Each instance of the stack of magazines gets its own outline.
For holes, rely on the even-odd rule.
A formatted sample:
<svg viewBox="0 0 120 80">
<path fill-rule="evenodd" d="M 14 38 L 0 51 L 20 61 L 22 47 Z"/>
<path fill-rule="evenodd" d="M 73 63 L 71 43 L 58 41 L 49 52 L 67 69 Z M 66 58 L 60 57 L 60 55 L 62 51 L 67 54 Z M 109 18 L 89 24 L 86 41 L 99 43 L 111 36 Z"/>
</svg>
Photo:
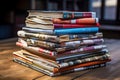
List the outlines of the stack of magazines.
<svg viewBox="0 0 120 80">
<path fill-rule="evenodd" d="M 13 52 L 13 57 L 14 55 L 13 61 L 18 63 L 35 70 L 41 72 L 50 76 L 56 76 L 65 74 L 78 71 L 84 70 L 93 69 L 105 66 L 107 62 L 111 61 L 110 57 L 109 52 L 103 38 L 103 33 L 99 31 L 100 23 L 99 25 L 99 20 L 96 16 L 96 12 L 83 12 L 63 11 L 48 11 L 28 10 L 28 15 L 25 20 L 26 26 L 17 32 L 18 37 L 18 41 L 15 44 L 21 48 L 19 51 Z"/>
</svg>

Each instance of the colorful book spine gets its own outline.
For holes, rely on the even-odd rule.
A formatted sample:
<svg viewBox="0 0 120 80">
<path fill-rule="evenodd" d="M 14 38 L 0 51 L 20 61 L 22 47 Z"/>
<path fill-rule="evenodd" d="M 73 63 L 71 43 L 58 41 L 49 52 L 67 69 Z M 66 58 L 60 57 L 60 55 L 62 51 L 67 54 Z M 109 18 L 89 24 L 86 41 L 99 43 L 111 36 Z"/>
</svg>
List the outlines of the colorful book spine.
<svg viewBox="0 0 120 80">
<path fill-rule="evenodd" d="M 50 62 L 47 60 L 45 61 L 44 59 L 38 58 L 34 56 L 27 54 L 23 53 L 22 57 L 24 58 L 24 55 L 27 59 L 28 57 L 28 60 L 33 61 L 31 62 L 39 65 L 40 66 L 43 62 L 44 64 L 42 66 L 45 64 L 49 64 L 45 66 L 49 66 L 52 67 L 51 66 L 53 67 L 56 68 L 54 67 L 58 68 L 62 68 L 75 65 L 87 62 L 99 60 L 109 59 L 110 57 L 110 55 L 108 53 L 106 54 L 95 56 L 82 59 L 73 60 L 65 62 L 58 64 L 55 63 L 51 61 Z M 50 69 L 52 68 L 50 68 L 46 67 L 49 69 Z M 18 55 L 19 57 L 19 54 L 15 54 Z M 36 61 L 36 62 L 35 63 L 35 61 Z M 41 62 L 42 62 L 42 63 L 41 64 Z M 53 68 L 52 69 L 53 70 Z"/>
<path fill-rule="evenodd" d="M 74 59 L 79 58 L 84 59 L 82 58 L 90 57 L 95 55 L 100 55 L 101 53 L 105 53 L 109 51 L 106 49 L 100 50 L 102 51 L 91 53 L 81 54 L 77 53 L 79 54 L 69 55 L 60 55 L 53 51 L 51 51 L 41 48 L 37 47 L 27 46 L 19 42 L 16 42 L 16 45 L 19 46 L 24 49 L 32 53 L 33 54 L 38 55 L 38 56 L 46 58 L 52 60 L 57 61 L 57 63 L 59 63 L 69 59 Z M 96 53 L 97 53 L 98 54 L 96 54 Z"/>
<path fill-rule="evenodd" d="M 91 27 L 87 28 L 75 28 L 61 29 L 56 29 L 54 30 L 54 34 L 59 35 L 73 34 L 77 34 L 86 33 L 95 33 L 99 31 L 99 28 L 97 27 Z"/>
<path fill-rule="evenodd" d="M 91 18 L 91 17 L 95 18 L 96 17 L 96 13 L 94 12 L 63 12 L 63 17 L 64 19 L 69 18 L 71 19 L 76 18 Z"/>
<path fill-rule="evenodd" d="M 33 60 L 38 61 L 36 62 L 40 62 L 53 66 L 51 67 L 61 68 L 71 66 L 78 64 L 79 64 L 92 61 L 98 60 L 102 60 L 110 58 L 110 55 L 108 53 L 100 55 L 98 55 L 86 58 L 82 59 L 72 60 L 66 62 L 58 63 L 45 59 L 38 57 L 35 56 L 27 53 L 25 52 L 19 52 L 23 54 L 22 55 L 18 55 L 20 54 L 18 52 L 14 53 L 14 54 L 24 58 L 25 57 L 29 59 L 27 60 L 31 59 L 29 60 L 33 62 Z"/>
<path fill-rule="evenodd" d="M 66 74 L 74 72 L 86 70 L 91 69 L 93 69 L 106 66 L 106 63 L 98 64 L 95 65 L 82 67 L 78 68 L 74 68 L 74 69 L 62 72 L 54 73 L 44 69 L 36 66 L 37 65 L 32 65 L 21 60 L 17 59 L 13 59 L 13 61 L 17 63 L 32 69 L 45 74 L 49 76 L 53 76 L 52 77 Z"/>
<path fill-rule="evenodd" d="M 103 61 L 109 58 L 108 57 L 107 55 L 103 55 L 105 56 L 100 57 L 102 56 L 98 57 L 94 58 L 96 57 L 92 58 L 87 59 L 89 58 L 85 59 L 84 60 L 86 61 L 80 60 L 82 61 L 80 64 L 80 61 L 79 59 L 77 63 L 75 62 L 74 64 L 74 61 L 72 66 L 72 62 L 70 63 L 68 63 L 68 66 L 65 66 L 66 64 L 62 64 L 62 68 L 61 65 L 59 68 L 51 66 L 51 65 L 44 63 L 40 61 L 33 60 L 32 63 L 33 64 L 35 64 L 37 66 L 52 72 L 54 73 L 56 69 L 61 69 L 74 66 L 82 64 L 81 63 L 83 64 L 87 64 L 85 62 L 89 63 L 87 62 L 99 61 Z M 24 60 L 23 59 L 23 61 L 24 61 Z"/>
<path fill-rule="evenodd" d="M 58 37 L 63 38 L 64 38 L 68 37 L 69 41 L 71 39 L 83 39 L 94 38 L 98 38 L 103 37 L 103 34 L 100 32 L 96 32 L 98 33 L 90 34 L 91 33 L 85 34 L 75 34 L 65 35 L 61 35 Z M 47 30 L 35 28 L 23 27 L 22 30 L 27 32 L 34 33 L 46 34 L 50 35 L 54 35 L 54 31 L 52 30 Z"/>
<path fill-rule="evenodd" d="M 51 20 L 53 21 L 52 22 L 55 24 L 79 24 L 83 25 L 81 24 L 88 25 L 88 24 L 97 25 L 95 24 L 99 22 L 98 19 L 99 18 L 86 18 L 72 19 L 65 19 L 55 18 Z"/>
<path fill-rule="evenodd" d="M 91 39 L 102 38 L 103 36 L 103 34 L 99 32 L 98 33 L 92 34 L 80 34 L 72 35 L 68 35 L 70 40 L 78 40 Z"/>
<path fill-rule="evenodd" d="M 31 49 L 32 50 L 36 52 L 38 52 L 42 54 L 46 54 L 52 56 L 58 55 L 57 54 L 57 52 L 53 51 L 52 51 L 38 47 L 29 46 L 22 44 L 24 43 L 16 42 L 16 45 L 26 49 L 29 50 Z"/>
<path fill-rule="evenodd" d="M 100 50 L 107 47 L 106 45 L 93 45 L 95 46 L 91 46 L 80 48 L 73 50 L 67 51 L 60 54 L 68 54 L 81 53 L 91 52 Z"/>
<path fill-rule="evenodd" d="M 100 60 L 109 59 L 110 55 L 109 54 L 105 54 L 100 56 L 95 56 L 83 59 L 80 59 L 72 61 L 64 62 L 60 64 L 59 65 L 60 68 L 62 68 L 75 65 L 78 64 L 79 64 L 92 61 Z"/>
<path fill-rule="evenodd" d="M 17 35 L 20 37 L 24 37 L 28 38 L 26 37 L 31 38 L 37 38 L 41 40 L 51 41 L 56 42 L 58 42 L 59 41 L 57 37 L 57 36 L 50 35 L 40 34 L 31 33 L 20 30 L 20 31 L 17 32 Z"/>
<path fill-rule="evenodd" d="M 27 39 L 20 38 L 19 37 L 18 42 L 23 42 L 27 44 L 29 46 L 36 46 L 45 48 L 50 49 L 54 50 L 52 49 L 55 48 L 59 47 L 59 45 L 51 42 L 41 41 L 40 40 L 25 38 Z"/>
<path fill-rule="evenodd" d="M 89 39 L 102 38 L 103 36 L 104 35 L 100 32 L 98 32 L 93 34 L 91 33 L 92 34 L 87 33 L 89 34 L 76 34 L 64 35 L 56 36 L 59 38 L 59 42 L 63 42 L 67 41 L 78 40 Z M 48 30 L 46 30 L 34 28 L 23 27 L 23 31 L 36 34 L 36 33 L 39 34 L 37 33 L 49 35 L 53 34 L 53 32 L 51 29 L 52 33 L 50 32 L 49 34 Z M 42 30 L 45 32 L 40 31 Z"/>
<path fill-rule="evenodd" d="M 103 49 L 97 52 L 89 53 L 81 54 L 77 53 L 79 54 L 69 55 L 63 55 L 62 57 L 62 54 L 60 58 L 59 56 L 56 60 L 57 62 L 58 63 L 66 62 L 74 60 L 87 58 L 95 56 L 98 56 L 108 53 L 108 50 L 107 49 Z"/>
<path fill-rule="evenodd" d="M 46 66 L 42 64 L 39 65 L 41 66 L 39 66 L 35 64 L 38 68 L 39 67 L 48 71 L 52 72 L 53 73 L 57 73 L 66 71 L 71 70 L 77 68 L 83 67 L 90 66 L 94 65 L 99 64 L 105 63 L 110 61 L 110 59 L 107 59 L 102 61 L 100 60 L 101 61 L 97 60 L 99 61 L 94 61 L 85 63 L 72 66 L 63 68 L 51 68 L 50 66 Z M 22 61 L 26 63 L 28 63 L 22 60 L 20 61 Z M 34 64 L 30 64 L 30 65 L 34 65 Z M 18 58 L 17 60 L 19 60 Z M 45 66 L 45 67 L 44 68 L 44 66 Z"/>
<path fill-rule="evenodd" d="M 42 57 L 46 59 L 50 59 L 51 60 L 56 61 L 56 57 L 52 56 L 49 54 L 44 53 L 40 53 L 38 46 L 37 48 L 35 47 L 29 47 L 26 45 L 21 44 L 23 43 L 17 42 L 16 41 L 16 45 L 29 52 L 32 54 Z"/>
<path fill-rule="evenodd" d="M 74 69 L 62 72 L 54 73 L 54 76 L 57 76 L 66 74 L 76 72 L 85 70 L 89 70 L 98 68 L 106 66 L 106 63 L 101 63 L 103 64 L 97 64 L 95 65 L 82 67 L 78 68 L 74 68 Z"/>
<path fill-rule="evenodd" d="M 66 35 L 73 34 L 77 34 L 90 33 L 96 33 L 100 30 L 99 29 L 98 27 L 87 27 L 83 28 L 66 28 L 62 29 L 64 28 L 60 29 L 54 29 L 53 32 L 54 35 Z M 46 36 L 42 34 L 41 35 L 45 37 L 43 38 L 47 38 L 52 36 Z M 20 33 L 22 31 L 17 31 Z M 22 33 L 24 32 L 21 33 L 24 34 L 26 32 Z M 32 33 L 31 35 L 33 36 Z M 26 33 L 26 35 L 27 35 L 27 34 Z M 41 37 L 41 36 L 40 35 L 40 37 Z M 52 37 L 53 39 L 53 36 Z"/>
<path fill-rule="evenodd" d="M 101 40 L 97 39 L 86 40 L 80 41 L 73 41 L 61 43 L 60 44 L 48 42 L 40 41 L 31 39 L 27 39 L 26 42 L 24 39 L 20 38 L 18 40 L 19 44 L 20 43 L 27 46 L 34 46 L 43 48 L 55 51 L 58 53 L 66 51 L 75 49 L 76 50 L 75 48 L 77 48 L 81 47 L 79 46 L 89 45 L 103 43 L 104 42 L 103 39 L 99 39 Z M 80 51 L 77 49 L 78 53 Z M 83 49 L 82 47 L 81 49 Z M 71 51 L 70 53 L 72 53 Z"/>
<path fill-rule="evenodd" d="M 54 73 L 61 72 L 69 70 L 76 68 L 78 68 L 88 66 L 92 66 L 93 65 L 105 63 L 111 61 L 111 59 L 105 59 L 107 60 L 99 61 L 100 60 L 96 61 L 87 62 L 85 63 L 76 65 L 68 67 L 57 69 L 59 68 L 55 68 L 54 70 Z"/>
<path fill-rule="evenodd" d="M 87 25 L 75 24 L 53 24 L 55 30 L 56 29 L 61 29 L 65 28 L 63 29 L 72 28 L 82 28 L 95 27 L 99 27 L 101 25 L 98 24 L 94 25 L 96 24 L 92 25 Z"/>
<path fill-rule="evenodd" d="M 79 47 L 83 45 L 90 45 L 95 44 L 99 44 L 104 42 L 104 39 L 102 38 L 98 39 L 93 39 L 85 40 L 73 41 L 60 43 L 60 46 L 62 46 L 65 47 L 63 46 L 70 47 Z"/>
<path fill-rule="evenodd" d="M 70 66 L 83 63 L 97 60 L 101 60 L 108 59 L 110 55 L 108 53 L 99 55 L 97 55 L 86 58 L 81 59 L 79 58 L 75 60 L 66 61 L 66 62 L 59 63 L 46 59 L 32 54 L 24 50 L 20 50 L 22 51 L 17 51 L 12 54 L 16 56 L 18 56 L 13 58 L 18 58 L 22 60 L 24 59 L 26 62 L 30 62 L 31 64 L 35 62 L 34 61 L 40 62 L 44 63 L 49 65 L 48 66 L 56 67 L 57 68 L 61 68 Z"/>
</svg>

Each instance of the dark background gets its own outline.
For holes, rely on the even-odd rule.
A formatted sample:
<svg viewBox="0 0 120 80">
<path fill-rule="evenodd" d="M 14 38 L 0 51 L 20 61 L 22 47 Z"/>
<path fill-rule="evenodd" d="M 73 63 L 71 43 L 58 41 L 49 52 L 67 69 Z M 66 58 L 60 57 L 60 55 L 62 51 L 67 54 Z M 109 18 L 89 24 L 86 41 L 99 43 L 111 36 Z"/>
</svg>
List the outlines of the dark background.
<svg viewBox="0 0 120 80">
<path fill-rule="evenodd" d="M 27 15 L 28 15 L 27 10 L 52 10 L 56 11 L 61 10 L 80 11 L 94 11 L 96 12 L 99 19 L 101 25 L 101 29 L 100 30 L 104 33 L 104 37 L 109 38 L 120 38 L 119 35 L 120 37 L 119 31 L 120 33 L 120 0 L 14 0 L 0 0 L 0 40 L 15 37 L 17 37 L 17 31 L 21 29 L 24 25 L 25 27 L 25 19 Z M 111 3 L 109 4 L 113 6 L 107 6 L 107 2 L 109 2 L 110 1 L 116 1 L 116 3 L 117 4 L 113 5 Z M 101 4 L 100 6 L 96 5 L 92 5 L 97 3 Z"/>
</svg>

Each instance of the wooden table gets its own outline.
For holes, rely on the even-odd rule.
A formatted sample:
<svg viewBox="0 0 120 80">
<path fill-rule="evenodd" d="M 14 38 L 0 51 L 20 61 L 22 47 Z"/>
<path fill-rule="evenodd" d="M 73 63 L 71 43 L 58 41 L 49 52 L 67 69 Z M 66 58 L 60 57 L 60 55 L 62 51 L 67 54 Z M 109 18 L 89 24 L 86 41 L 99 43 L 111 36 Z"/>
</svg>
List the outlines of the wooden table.
<svg viewBox="0 0 120 80">
<path fill-rule="evenodd" d="M 4 40 L 0 41 L 0 80 L 120 80 L 120 40 L 109 39 L 105 39 L 105 43 L 108 47 L 108 49 L 110 52 L 111 57 L 112 61 L 109 63 L 108 63 L 106 67 L 97 68 L 97 69 L 81 71 L 77 72 L 64 75 L 56 77 L 50 77 L 46 75 L 33 70 L 29 68 L 23 66 L 12 61 L 13 58 L 12 53 L 14 51 L 16 51 L 20 49 L 20 48 L 15 45 L 15 43 L 17 40 L 17 38 L 13 38 L 13 39 Z"/>
</svg>

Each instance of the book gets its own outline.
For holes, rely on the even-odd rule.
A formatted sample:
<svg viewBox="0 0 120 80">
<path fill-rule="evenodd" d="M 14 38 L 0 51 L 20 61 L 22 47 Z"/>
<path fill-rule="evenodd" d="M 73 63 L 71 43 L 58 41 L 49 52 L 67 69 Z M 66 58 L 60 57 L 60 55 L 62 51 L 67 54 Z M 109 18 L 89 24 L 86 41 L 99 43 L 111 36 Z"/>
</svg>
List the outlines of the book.
<svg viewBox="0 0 120 80">
<path fill-rule="evenodd" d="M 53 67 L 47 64 L 41 62 L 35 61 L 33 61 L 33 65 L 34 64 L 37 66 L 52 72 L 55 73 L 65 71 L 67 71 L 75 68 L 79 68 L 79 65 L 81 67 L 85 67 L 80 65 L 84 65 L 82 64 L 86 65 L 85 64 L 88 66 L 89 66 L 91 65 L 87 65 L 88 64 L 92 62 L 98 62 L 96 61 L 102 62 L 100 61 L 109 60 L 107 59 L 102 59 L 104 60 L 100 60 L 92 61 L 80 64 L 77 64 L 75 65 L 62 68 L 59 68 Z M 68 69 L 69 68 L 71 69 Z M 65 70 L 63 70 L 63 69 L 64 69 Z M 62 70 L 62 71 L 61 71 L 61 70 Z"/>
<path fill-rule="evenodd" d="M 80 24 L 53 24 L 54 28 L 53 26 L 53 29 L 58 29 L 71 28 L 81 28 L 94 27 L 99 27 L 100 26 L 99 23 L 95 23 L 97 24 L 90 24 L 86 25 L 82 24 L 84 25 Z"/>
<path fill-rule="evenodd" d="M 64 35 L 55 35 L 57 36 L 61 38 L 61 39 L 64 38 L 65 38 L 65 42 L 67 40 L 71 40 L 84 39 L 88 39 L 101 38 L 103 37 L 103 33 L 102 32 L 99 32 L 95 33 L 86 33 L 76 34 L 72 34 L 66 35 L 68 34 Z M 53 30 L 47 30 L 35 28 L 23 27 L 22 30 L 26 32 L 33 33 L 45 34 L 50 35 L 54 35 L 53 32 L 54 34 Z M 63 39 L 63 41 L 64 41 L 64 40 Z"/>
<path fill-rule="evenodd" d="M 108 52 L 107 50 L 104 50 L 106 49 L 96 52 L 92 53 L 80 54 L 81 55 L 77 54 L 79 55 L 76 54 L 72 56 L 73 55 L 68 55 L 67 57 L 65 56 L 60 57 L 58 56 L 53 56 L 55 57 L 51 56 L 48 57 L 48 55 L 45 56 L 44 54 L 42 55 L 38 53 L 30 52 L 28 52 L 29 50 L 28 51 L 24 49 L 21 51 L 18 52 L 22 52 L 20 53 L 26 56 L 26 57 L 34 59 L 35 58 L 36 59 L 40 58 L 38 59 L 42 58 L 40 57 L 45 58 L 43 59 L 52 63 L 59 64 L 64 63 L 68 62 L 67 63 L 71 61 L 74 61 L 87 58 L 98 56 L 102 56 L 109 53 Z M 86 54 L 87 54 L 87 55 L 86 56 Z"/>
<path fill-rule="evenodd" d="M 89 58 L 81 59 L 74 60 L 66 62 L 58 63 L 53 62 L 55 63 L 51 63 L 54 61 L 45 61 L 46 59 L 43 61 L 41 61 L 41 59 L 34 57 L 33 57 L 30 55 L 23 54 L 27 57 L 27 58 L 38 61 L 39 62 L 41 62 L 45 64 L 51 65 L 52 67 L 61 68 L 62 68 L 75 65 L 78 64 L 79 64 L 92 61 L 100 60 L 109 59 L 109 54 L 105 54 L 100 56 L 94 56 Z M 16 58 L 18 58 L 17 56 Z"/>
<path fill-rule="evenodd" d="M 76 68 L 84 67 L 87 66 L 91 66 L 96 64 L 100 64 L 111 61 L 111 59 L 106 59 L 102 61 L 101 60 L 99 61 L 100 60 L 88 62 L 76 65 L 68 67 L 57 69 L 59 68 L 55 68 L 54 70 L 54 73 L 66 71 Z"/>
<path fill-rule="evenodd" d="M 43 67 L 45 63 L 47 66 L 48 66 L 56 68 L 62 68 L 71 66 L 83 63 L 94 61 L 99 60 L 103 60 L 111 58 L 110 57 L 110 55 L 108 53 L 101 55 L 90 57 L 82 59 L 73 60 L 65 62 L 59 63 L 53 61 L 40 57 L 37 56 L 29 53 L 23 50 L 18 51 L 14 52 L 13 53 L 14 58 L 16 58 L 22 60 L 31 64 L 36 64 L 40 66 L 42 65 Z"/>
<path fill-rule="evenodd" d="M 92 25 L 96 25 L 96 23 L 99 23 L 98 18 L 85 18 L 71 19 L 63 19 L 57 18 L 53 18 L 52 21 L 54 24 L 78 24 L 83 25 L 81 24 L 85 25 L 92 24 Z"/>
<path fill-rule="evenodd" d="M 99 23 L 93 24 L 86 24 L 88 25 L 82 24 L 44 24 L 32 22 L 27 23 L 29 22 L 24 23 L 26 24 L 26 27 L 34 28 L 38 28 L 47 30 L 52 29 L 50 30 L 58 29 L 62 29 L 66 28 L 64 29 L 71 28 L 80 28 L 93 27 L 99 27 L 100 26 Z"/>
<path fill-rule="evenodd" d="M 91 48 L 94 50 L 97 50 L 95 46 L 95 49 L 92 48 L 94 47 L 90 47 L 90 46 L 95 45 L 99 45 L 105 41 L 101 38 L 99 39 L 90 39 L 86 40 L 72 41 L 59 43 L 55 43 L 42 41 L 37 41 L 33 40 L 31 41 L 27 41 L 21 38 L 19 38 L 17 43 L 18 47 L 20 45 L 27 46 L 31 47 L 30 46 L 38 48 L 38 47 L 42 47 L 40 48 L 51 50 L 50 52 L 55 51 L 57 53 L 62 53 L 60 52 L 64 53 L 64 51 L 72 50 L 76 49 L 75 50 L 80 47 L 80 48 L 84 47 L 85 51 L 87 49 L 89 49 L 88 52 L 90 49 Z M 88 48 L 85 48 L 85 46 L 89 46 Z M 100 46 L 102 48 L 106 46 Z"/>
<path fill-rule="evenodd" d="M 102 49 L 101 51 L 90 53 L 86 53 L 84 54 L 85 53 L 81 54 L 77 53 L 79 54 L 69 55 L 71 54 L 67 55 L 66 55 L 56 58 L 56 61 L 59 63 L 70 61 L 72 60 L 83 59 L 95 56 L 96 56 L 100 55 L 98 56 L 108 53 L 108 50 L 106 49 Z"/>
<path fill-rule="evenodd" d="M 39 47 L 26 46 L 19 43 L 16 44 L 16 45 L 32 53 L 33 54 L 46 58 L 56 61 L 58 60 L 59 61 L 72 58 L 74 59 L 74 58 L 83 56 L 84 54 L 84 57 L 90 55 L 93 56 L 94 53 L 105 53 L 109 51 L 107 49 L 103 49 L 100 51 L 89 53 L 82 54 L 78 53 L 66 55 L 62 54 L 64 55 L 60 55 L 58 54 L 54 51 L 47 50 Z M 91 55 L 91 54 L 92 54 L 93 55 Z"/>
<path fill-rule="evenodd" d="M 38 33 L 26 32 L 22 30 L 19 30 L 17 33 L 17 34 L 19 37 L 30 38 L 36 38 L 43 41 L 43 40 L 46 41 L 54 42 L 59 43 L 67 41 L 70 41 L 70 37 L 72 40 L 72 38 L 80 37 L 83 35 L 80 36 L 79 35 L 77 36 L 78 35 L 73 36 L 75 35 L 71 36 L 73 35 L 68 36 L 70 35 L 55 36 L 57 35 L 50 35 Z M 97 37 L 95 38 L 99 37 L 98 38 L 102 35 L 98 33 L 98 35 L 94 36 L 96 37 L 92 36 L 91 39 Z M 86 38 L 87 37 L 84 37 L 80 38 L 80 40 L 83 38 L 84 39 L 86 39 Z M 87 38 L 87 39 L 88 39 L 89 39 L 89 35 Z M 79 38 L 78 40 L 79 42 Z M 61 32 L 61 34 L 62 34 L 62 33 Z M 91 35 L 90 34 L 90 36 L 91 36 Z"/>
<path fill-rule="evenodd" d="M 31 38 L 37 38 L 41 40 L 43 40 L 55 42 L 59 42 L 59 38 L 58 40 L 57 36 L 53 35 L 40 34 L 38 33 L 39 34 L 35 33 L 31 33 L 20 30 L 17 32 L 17 35 L 20 37 L 24 37 L 28 38 L 26 37 Z"/>
<path fill-rule="evenodd" d="M 92 52 L 96 52 L 100 50 L 104 49 L 108 46 L 104 45 L 95 45 L 91 46 L 82 47 L 72 50 L 66 51 L 59 54 L 67 54 L 65 55 L 70 54 L 81 53 L 85 53 L 83 54 L 90 52 L 88 53 Z"/>
<path fill-rule="evenodd" d="M 99 28 L 97 27 L 90 27 L 86 28 L 75 28 L 61 29 L 56 29 L 54 30 L 54 34 L 58 35 L 71 34 L 75 34 L 88 33 L 95 33 L 99 31 Z"/>
<path fill-rule="evenodd" d="M 42 65 L 39 63 L 37 63 L 41 65 L 39 67 L 38 65 L 36 66 L 46 70 L 52 72 L 53 73 L 57 73 L 66 71 L 71 70 L 77 68 L 89 66 L 93 66 L 92 65 L 105 63 L 111 61 L 111 59 L 107 59 L 102 61 L 97 60 L 99 61 L 94 61 L 80 64 L 68 67 L 62 68 L 58 69 L 60 68 L 55 68 L 48 66 L 50 67 L 43 65 Z M 22 61 L 26 63 L 25 61 L 21 60 L 19 61 Z M 18 60 L 20 59 L 16 59 L 14 60 Z M 35 64 L 31 64 L 29 65 L 33 65 Z"/>
<path fill-rule="evenodd" d="M 96 17 L 96 13 L 94 12 L 80 12 L 66 11 L 47 11 L 33 10 L 28 10 L 28 16 L 36 16 L 42 19 L 46 19 L 59 18 L 69 19 L 70 18 L 95 18 Z"/>
<path fill-rule="evenodd" d="M 28 63 L 18 59 L 13 59 L 13 61 L 24 66 L 32 69 L 45 74 L 52 77 L 63 75 L 70 73 L 77 72 L 77 71 L 81 71 L 85 70 L 94 69 L 106 66 L 106 63 L 98 64 L 90 66 L 82 67 L 78 68 L 74 68 L 74 69 L 62 72 L 54 73 L 51 72 L 42 68 L 35 66 L 37 65 L 32 65 Z"/>
<path fill-rule="evenodd" d="M 92 25 L 96 25 L 96 23 L 99 24 L 99 19 L 97 18 L 85 18 L 71 19 L 63 19 L 59 18 L 47 19 L 42 19 L 35 16 L 30 17 L 32 16 L 28 16 L 25 21 L 25 23 L 30 23 L 43 24 L 43 25 L 46 24 L 74 24 L 87 25 L 91 24 Z"/>
<path fill-rule="evenodd" d="M 48 30 L 37 28 L 32 28 L 26 27 L 22 27 L 22 30 L 27 32 L 38 33 L 45 34 L 54 35 L 54 30 Z M 85 34 L 81 33 L 83 34 L 69 34 L 70 36 L 75 35 L 76 36 L 77 35 L 81 36 L 79 35 L 83 36 L 81 35 L 85 36 L 90 35 L 95 35 L 91 33 L 83 33 Z M 97 34 L 101 34 L 102 36 L 102 33 L 100 32 L 95 33 Z"/>
</svg>

